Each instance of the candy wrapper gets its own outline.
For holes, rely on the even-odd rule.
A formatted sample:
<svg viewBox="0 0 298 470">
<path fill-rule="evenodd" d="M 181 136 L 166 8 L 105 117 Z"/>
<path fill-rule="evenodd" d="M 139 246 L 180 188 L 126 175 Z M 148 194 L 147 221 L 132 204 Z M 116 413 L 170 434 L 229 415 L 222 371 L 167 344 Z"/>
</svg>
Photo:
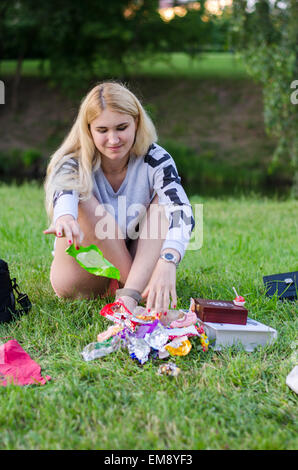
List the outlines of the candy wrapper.
<svg viewBox="0 0 298 470">
<path fill-rule="evenodd" d="M 105 259 L 102 253 L 99 248 L 95 245 L 91 245 L 87 247 L 81 247 L 77 250 L 73 244 L 66 249 L 66 253 L 74 257 L 80 266 L 90 273 L 99 276 L 103 276 L 109 278 L 120 280 L 120 273 L 118 269 L 112 265 L 109 261 Z"/>
<path fill-rule="evenodd" d="M 179 337 L 187 335 L 188 337 L 191 336 L 198 336 L 199 334 L 197 329 L 195 325 L 191 325 L 187 327 L 175 328 L 170 328 L 169 331 L 169 339 L 171 340 L 177 338 L 175 337 Z"/>
<path fill-rule="evenodd" d="M 97 342 L 102 342 L 108 339 L 112 336 L 116 335 L 118 333 L 123 330 L 124 327 L 121 325 L 119 324 L 118 324 L 110 326 L 106 331 L 98 334 L 97 338 Z"/>
<path fill-rule="evenodd" d="M 165 349 L 172 355 L 180 356 L 184 356 L 188 354 L 191 350 L 192 346 L 190 342 L 187 338 L 187 336 L 182 337 L 174 339 L 174 340 L 166 345 L 165 344 Z"/>
<path fill-rule="evenodd" d="M 179 320 L 185 317 L 185 312 L 184 312 L 181 310 L 173 310 L 171 309 L 166 312 L 161 314 L 160 317 L 160 322 L 161 322 L 163 326 L 170 326 L 171 322 Z"/>
<path fill-rule="evenodd" d="M 179 328 L 186 327 L 190 326 L 194 324 L 198 321 L 196 313 L 192 311 L 188 311 L 190 312 L 185 313 L 185 315 L 181 318 L 172 322 L 171 321 L 170 327 L 173 328 Z"/>
<path fill-rule="evenodd" d="M 168 329 L 164 327 L 158 322 L 153 332 L 149 333 L 146 334 L 144 338 L 147 343 L 148 343 L 151 348 L 158 350 L 163 350 L 165 345 L 168 341 L 169 337 L 169 329 Z"/>
<path fill-rule="evenodd" d="M 136 337 L 141 338 L 143 338 L 147 335 L 145 334 L 149 334 L 149 335 L 154 331 L 158 324 L 158 320 L 155 320 L 153 323 L 145 324 L 139 326 L 135 334 Z"/>
<path fill-rule="evenodd" d="M 200 340 L 203 351 L 205 352 L 208 350 L 209 344 L 209 340 L 206 334 L 202 325 L 198 324 L 195 325 L 195 326 L 197 330 L 200 337 Z"/>
<path fill-rule="evenodd" d="M 134 359 L 136 359 L 141 363 L 139 364 L 144 364 L 148 359 L 151 349 L 147 342 L 143 339 L 142 338 L 138 338 L 134 335 L 129 335 L 127 339 L 128 341 L 128 345 L 127 345 L 130 356 Z"/>
<path fill-rule="evenodd" d="M 98 358 L 117 350 L 121 346 L 127 348 L 131 358 L 136 359 L 142 365 L 150 358 L 157 359 L 155 358 L 163 359 L 170 356 L 185 356 L 191 351 L 192 345 L 188 338 L 197 336 L 200 340 L 203 351 L 207 351 L 209 343 L 208 339 L 202 326 L 194 322 L 196 318 L 192 307 L 193 303 L 193 299 L 191 299 L 191 305 L 188 311 L 170 311 L 169 315 L 163 314 L 163 317 L 153 314 L 149 315 L 143 307 L 137 307 L 132 314 L 120 299 L 107 305 L 101 309 L 100 314 L 114 323 L 104 332 L 98 334 L 97 343 L 92 343 L 85 348 L 82 354 L 86 361 Z M 171 374 L 170 368 L 168 373 Z"/>
<path fill-rule="evenodd" d="M 90 361 L 102 357 L 111 353 L 119 349 L 121 345 L 121 338 L 117 336 L 114 336 L 102 342 L 94 342 L 89 344 L 85 347 L 81 353 L 85 361 Z"/>
<path fill-rule="evenodd" d="M 107 305 L 101 309 L 100 314 L 106 318 L 112 321 L 128 328 L 133 332 L 134 332 L 138 323 L 137 319 L 134 319 L 132 314 L 125 306 L 122 302 L 118 300 L 114 302 Z"/>
<path fill-rule="evenodd" d="M 158 369 L 158 370 L 157 374 L 160 375 L 175 376 L 174 377 L 178 376 L 181 371 L 181 369 L 171 362 L 168 362 L 168 363 L 160 365 Z"/>
</svg>

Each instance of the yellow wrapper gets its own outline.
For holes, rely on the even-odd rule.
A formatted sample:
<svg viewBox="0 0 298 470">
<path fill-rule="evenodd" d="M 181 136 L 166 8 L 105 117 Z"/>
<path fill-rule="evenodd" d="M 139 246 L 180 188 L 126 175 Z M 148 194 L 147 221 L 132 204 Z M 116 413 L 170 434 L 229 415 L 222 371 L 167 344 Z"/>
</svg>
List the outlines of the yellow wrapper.
<svg viewBox="0 0 298 470">
<path fill-rule="evenodd" d="M 166 345 L 165 348 L 171 355 L 183 356 L 187 355 L 190 351 L 192 347 L 192 346 L 189 340 L 188 339 L 183 341 L 182 341 L 180 345 L 177 347 L 170 346 L 172 345 L 170 344 Z"/>
</svg>

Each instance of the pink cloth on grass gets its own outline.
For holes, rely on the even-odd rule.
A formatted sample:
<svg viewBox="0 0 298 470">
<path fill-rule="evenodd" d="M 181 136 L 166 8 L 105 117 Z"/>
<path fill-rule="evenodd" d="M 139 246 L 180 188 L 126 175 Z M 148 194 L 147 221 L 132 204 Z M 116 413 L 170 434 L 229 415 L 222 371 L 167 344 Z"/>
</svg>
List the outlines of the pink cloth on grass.
<svg viewBox="0 0 298 470">
<path fill-rule="evenodd" d="M 5 386 L 11 383 L 18 385 L 40 384 L 44 385 L 51 377 L 47 375 L 44 377 L 40 376 L 41 368 L 23 349 L 16 340 L 13 339 L 0 346 L 0 386 Z"/>
</svg>

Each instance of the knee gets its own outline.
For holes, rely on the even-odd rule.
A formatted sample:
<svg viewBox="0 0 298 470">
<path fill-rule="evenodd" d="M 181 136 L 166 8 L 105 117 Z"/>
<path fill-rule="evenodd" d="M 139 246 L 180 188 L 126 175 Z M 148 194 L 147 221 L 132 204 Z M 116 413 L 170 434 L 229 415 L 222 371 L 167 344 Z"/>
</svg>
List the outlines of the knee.
<svg viewBox="0 0 298 470">
<path fill-rule="evenodd" d="M 51 269 L 50 277 L 50 281 L 53 289 L 55 293 L 59 298 L 63 298 L 68 299 L 75 298 L 75 295 L 74 295 L 76 288 L 73 283 L 69 282 L 69 278 L 67 279 L 66 277 L 62 279 L 61 276 L 57 275 L 53 269 Z"/>
<path fill-rule="evenodd" d="M 95 298 L 105 293 L 108 288 L 110 279 L 101 277 L 100 278 L 91 274 L 84 272 L 82 268 L 75 267 L 73 270 L 69 269 L 62 272 L 52 265 L 50 276 L 50 282 L 55 293 L 59 298 L 70 299 L 90 299 Z"/>
</svg>

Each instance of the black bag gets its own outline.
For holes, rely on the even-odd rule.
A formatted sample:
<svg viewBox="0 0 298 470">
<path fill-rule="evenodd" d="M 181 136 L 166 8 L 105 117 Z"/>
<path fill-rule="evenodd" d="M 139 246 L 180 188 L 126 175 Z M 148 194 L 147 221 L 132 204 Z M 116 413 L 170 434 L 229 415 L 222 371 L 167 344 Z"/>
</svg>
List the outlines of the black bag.
<svg viewBox="0 0 298 470">
<path fill-rule="evenodd" d="M 264 276 L 263 280 L 266 290 L 266 294 L 269 298 L 276 294 L 280 300 L 293 300 L 297 299 L 298 285 L 298 272 L 287 272 L 289 273 L 284 273 L 272 275 Z"/>
<path fill-rule="evenodd" d="M 10 276 L 8 266 L 5 261 L 0 259 L 0 323 L 8 322 L 14 319 L 14 317 L 18 316 L 23 313 L 27 313 L 30 309 L 32 305 L 27 295 L 20 292 L 15 278 L 11 279 Z M 17 295 L 17 301 L 20 305 L 20 309 L 16 309 L 16 304 L 14 290 Z"/>
</svg>

